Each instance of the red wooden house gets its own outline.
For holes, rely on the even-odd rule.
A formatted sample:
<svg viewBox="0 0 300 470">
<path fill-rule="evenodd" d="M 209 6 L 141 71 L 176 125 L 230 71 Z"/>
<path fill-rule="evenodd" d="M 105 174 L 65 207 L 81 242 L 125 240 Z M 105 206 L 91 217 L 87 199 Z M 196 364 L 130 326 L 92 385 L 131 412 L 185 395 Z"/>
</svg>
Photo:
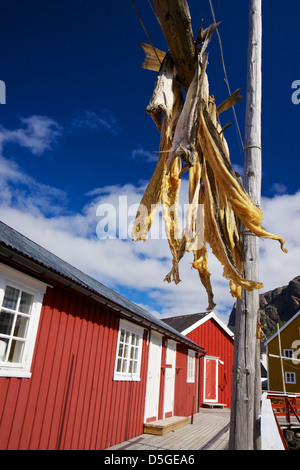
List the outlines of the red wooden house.
<svg viewBox="0 0 300 470">
<path fill-rule="evenodd" d="M 203 346 L 206 352 L 206 356 L 200 357 L 199 364 L 198 381 L 199 385 L 198 394 L 198 408 L 205 405 L 222 405 L 231 408 L 231 390 L 234 340 L 234 336 L 230 329 L 222 322 L 214 312 L 206 312 L 163 319 L 166 323 L 179 331 L 184 335 L 193 341 Z"/>
<path fill-rule="evenodd" d="M 79 449 L 104 449 L 143 433 L 144 423 L 172 415 L 190 416 L 192 409 L 192 403 L 197 391 L 197 356 L 204 354 L 203 348 L 149 313 L 57 257 L 0 221 L 0 449 L 24 450 Z"/>
</svg>

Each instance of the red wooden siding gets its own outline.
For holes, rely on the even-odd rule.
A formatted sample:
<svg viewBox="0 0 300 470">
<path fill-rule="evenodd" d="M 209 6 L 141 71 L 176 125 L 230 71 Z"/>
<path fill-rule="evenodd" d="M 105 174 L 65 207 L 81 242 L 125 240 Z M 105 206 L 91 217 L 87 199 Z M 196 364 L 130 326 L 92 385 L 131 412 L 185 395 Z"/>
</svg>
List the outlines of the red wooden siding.
<svg viewBox="0 0 300 470">
<path fill-rule="evenodd" d="M 189 416 L 192 414 L 193 402 L 194 400 L 194 408 L 193 412 L 196 412 L 197 382 L 197 366 L 198 362 L 197 357 L 197 353 L 195 360 L 195 383 L 187 383 L 187 360 L 188 348 L 180 344 L 177 344 L 176 365 L 175 386 L 174 409 L 174 416 Z"/>
<path fill-rule="evenodd" d="M 229 407 L 231 407 L 231 394 L 232 372 L 233 354 L 234 342 L 233 338 L 229 336 L 217 322 L 212 319 L 210 319 L 186 335 L 190 339 L 196 343 L 205 347 L 206 355 L 218 357 L 224 364 L 219 363 L 219 374 L 218 401 L 225 404 Z M 200 389 L 199 401 L 200 407 L 203 402 L 204 359 L 200 358 Z"/>
<path fill-rule="evenodd" d="M 119 321 L 118 315 L 113 311 L 93 301 L 58 286 L 46 289 L 32 365 L 32 375 L 31 379 L 7 378 L 0 377 L 0 430 L 0 449 L 44 449 L 103 449 L 143 433 L 144 400 L 146 384 L 148 348 L 144 333 L 141 370 L 141 382 L 113 381 Z"/>
</svg>

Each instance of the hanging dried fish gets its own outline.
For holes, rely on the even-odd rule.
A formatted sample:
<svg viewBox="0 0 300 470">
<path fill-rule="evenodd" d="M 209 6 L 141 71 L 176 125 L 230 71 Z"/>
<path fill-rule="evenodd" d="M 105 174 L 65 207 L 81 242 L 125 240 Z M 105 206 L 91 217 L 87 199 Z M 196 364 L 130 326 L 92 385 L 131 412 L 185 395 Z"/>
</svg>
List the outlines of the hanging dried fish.
<svg viewBox="0 0 300 470">
<path fill-rule="evenodd" d="M 244 278 L 244 256 L 241 229 L 242 224 L 257 236 L 280 241 L 282 250 L 286 252 L 283 238 L 268 232 L 262 227 L 263 213 L 255 205 L 244 189 L 241 178 L 233 169 L 230 160 L 229 149 L 223 131 L 229 126 L 221 127 L 219 116 L 242 99 L 239 89 L 216 108 L 214 96 L 209 96 L 209 86 L 206 71 L 208 56 L 204 52 L 211 37 L 218 24 L 214 24 L 204 30 L 201 24 L 195 45 L 203 43 L 202 48 L 198 47 L 198 58 L 194 77 L 188 89 L 184 105 L 179 85 L 174 77 L 174 66 L 170 53 L 165 54 L 149 46 L 145 47 L 147 68 L 159 71 L 153 95 L 147 108 L 161 133 L 161 140 L 157 165 L 141 202 L 134 225 L 133 236 L 136 240 L 145 240 L 161 201 L 163 208 L 163 217 L 172 258 L 172 268 L 164 281 L 180 283 L 179 262 L 186 252 L 192 252 L 194 256 L 193 267 L 198 271 L 201 282 L 206 290 L 208 298 L 208 310 L 212 310 L 215 306 L 208 264 L 207 244 L 223 266 L 223 276 L 229 280 L 231 294 L 235 297 L 241 297 L 242 288 L 249 291 L 264 287 L 259 281 Z M 181 230 L 178 217 L 180 182 L 180 178 L 185 171 L 189 171 L 189 205 L 186 216 L 185 227 Z M 159 56 L 163 61 L 158 69 Z M 181 170 L 181 157 L 185 165 Z"/>
<path fill-rule="evenodd" d="M 197 154 L 195 150 L 199 124 L 199 109 L 201 99 L 208 100 L 208 81 L 206 73 L 206 69 L 208 60 L 208 55 L 204 53 L 203 60 L 199 54 L 199 58 L 194 77 L 189 87 L 184 105 L 176 126 L 172 147 L 170 151 L 167 166 L 167 172 L 168 172 L 177 156 L 181 156 L 187 167 L 188 168 L 196 164 L 197 158 Z"/>
<path fill-rule="evenodd" d="M 212 23 L 208 28 L 204 29 L 203 28 L 203 21 L 202 19 L 195 43 L 195 45 L 197 45 L 201 43 L 203 43 L 201 50 L 202 54 L 204 52 L 215 30 L 220 26 L 221 22 L 216 23 Z"/>
<path fill-rule="evenodd" d="M 228 147 L 224 145 L 224 140 L 217 130 L 213 123 L 204 100 L 201 100 L 201 104 L 199 134 L 199 141 L 205 158 L 211 167 L 216 179 L 218 186 L 221 186 L 229 201 L 234 212 L 242 223 L 257 236 L 277 240 L 280 242 L 282 250 L 285 252 L 287 251 L 284 247 L 285 242 L 282 237 L 267 232 L 261 225 L 263 218 L 262 212 L 252 201 L 238 180 L 230 162 L 228 151 Z"/>
<path fill-rule="evenodd" d="M 197 270 L 199 274 L 200 280 L 207 293 L 208 299 L 208 303 L 207 310 L 210 311 L 214 309 L 216 305 L 214 301 L 214 296 L 212 288 L 210 279 L 211 275 L 209 271 L 209 267 L 207 249 L 204 243 L 200 249 L 195 251 L 194 254 L 194 258 L 193 267 Z"/>
<path fill-rule="evenodd" d="M 218 190 L 213 172 L 207 161 L 205 163 L 204 179 L 205 195 L 204 201 L 205 205 L 205 237 L 211 248 L 213 253 L 223 266 L 223 276 L 235 284 L 240 286 L 244 289 L 249 291 L 262 288 L 262 284 L 255 281 L 247 280 L 242 278 L 241 274 L 237 268 L 230 246 L 226 242 L 226 237 L 224 233 L 224 229 L 221 218 L 218 197 Z"/>
<path fill-rule="evenodd" d="M 163 217 L 165 224 L 165 229 L 172 257 L 172 270 L 164 279 L 169 282 L 172 280 L 177 284 L 181 281 L 179 275 L 179 266 L 180 254 L 179 254 L 181 242 L 181 229 L 178 215 L 179 203 L 179 194 L 181 181 L 179 177 L 181 168 L 181 161 L 178 157 L 174 162 L 168 174 L 164 175 L 161 200 Z"/>
<path fill-rule="evenodd" d="M 166 173 L 166 166 L 168 151 L 172 144 L 173 127 L 183 105 L 183 99 L 180 87 L 173 78 L 173 84 L 170 83 L 171 68 L 173 71 L 173 63 L 167 55 L 161 67 L 161 73 L 157 81 L 153 95 L 151 101 L 153 108 L 153 116 L 155 116 L 154 108 L 158 113 L 162 112 L 163 118 L 161 133 L 160 145 L 156 167 L 140 203 L 133 226 L 132 233 L 132 238 L 137 241 L 141 240 L 145 241 L 159 207 L 164 178 Z M 163 77 L 164 72 L 167 77 Z"/>
<path fill-rule="evenodd" d="M 202 182 L 203 174 L 203 166 L 204 164 L 201 149 L 198 149 L 199 160 L 194 167 L 191 167 L 189 171 L 189 196 L 190 206 L 192 209 L 191 213 L 187 212 L 186 230 L 188 234 L 191 229 L 192 231 L 189 238 L 191 244 L 186 246 L 186 251 L 190 251 L 192 249 L 194 256 L 193 268 L 197 270 L 202 284 L 207 292 L 208 300 L 208 305 L 207 310 L 212 310 L 216 305 L 214 302 L 214 297 L 210 279 L 210 276 L 207 250 L 205 242 L 204 225 L 205 218 L 204 205 L 204 198 Z"/>
<path fill-rule="evenodd" d="M 241 89 L 238 89 L 233 93 L 222 103 L 217 107 L 217 112 L 219 116 L 221 114 L 232 107 L 244 98 L 240 95 Z"/>
<path fill-rule="evenodd" d="M 178 93 L 180 89 L 179 85 L 174 81 L 174 65 L 173 60 L 169 52 L 165 56 L 161 65 L 156 82 L 152 97 L 146 109 L 146 113 L 150 114 L 156 125 L 159 131 L 161 131 L 161 126 L 162 116 L 164 115 L 168 123 L 170 122 L 176 98 L 176 92 Z"/>
</svg>

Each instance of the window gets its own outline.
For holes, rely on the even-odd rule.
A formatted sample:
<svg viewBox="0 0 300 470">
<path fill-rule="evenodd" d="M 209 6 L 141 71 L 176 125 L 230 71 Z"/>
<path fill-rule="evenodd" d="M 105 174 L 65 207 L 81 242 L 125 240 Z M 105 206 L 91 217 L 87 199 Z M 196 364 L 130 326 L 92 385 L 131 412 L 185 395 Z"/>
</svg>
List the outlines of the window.
<svg viewBox="0 0 300 470">
<path fill-rule="evenodd" d="M 294 354 L 294 350 L 292 349 L 284 349 L 283 352 L 283 356 L 287 358 L 293 358 Z"/>
<path fill-rule="evenodd" d="M 115 369 L 114 380 L 140 380 L 140 370 L 142 347 L 143 333 L 144 329 L 124 320 L 120 320 L 117 348 Z"/>
<path fill-rule="evenodd" d="M 285 382 L 288 384 L 296 384 L 296 377 L 294 372 L 285 372 Z"/>
<path fill-rule="evenodd" d="M 192 383 L 194 383 L 195 379 L 195 352 L 191 350 L 188 350 L 188 354 L 187 371 L 187 382 Z"/>
<path fill-rule="evenodd" d="M 0 376 L 13 377 L 31 377 L 30 369 L 43 297 L 46 288 L 45 284 L 8 267 L 0 264 L 0 372 Z"/>
</svg>

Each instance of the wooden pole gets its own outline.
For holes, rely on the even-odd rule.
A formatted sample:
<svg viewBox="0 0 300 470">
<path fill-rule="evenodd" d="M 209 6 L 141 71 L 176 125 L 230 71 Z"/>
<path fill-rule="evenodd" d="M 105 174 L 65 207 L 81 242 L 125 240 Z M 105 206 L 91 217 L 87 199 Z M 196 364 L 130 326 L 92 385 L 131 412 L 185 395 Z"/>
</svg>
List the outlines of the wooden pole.
<svg viewBox="0 0 300 470">
<path fill-rule="evenodd" d="M 196 64 L 196 51 L 191 23 L 190 11 L 186 0 L 153 0 L 156 11 L 160 21 L 161 28 L 166 40 L 178 74 L 180 82 L 186 91 L 194 75 Z"/>
<path fill-rule="evenodd" d="M 235 344 L 233 372 L 232 401 L 229 448 L 233 450 L 253 450 L 259 448 L 259 421 L 261 393 L 260 389 L 259 344 L 256 338 L 259 304 L 259 291 L 248 292 L 243 291 L 242 299 L 237 302 L 236 311 Z M 244 187 L 256 205 L 260 207 L 261 191 L 261 96 L 262 82 L 261 67 L 262 45 L 262 15 L 261 0 L 250 0 L 247 87 L 246 112 L 245 156 L 244 175 Z M 248 230 L 244 230 L 245 272 L 246 279 L 259 281 L 259 239 Z"/>
</svg>

